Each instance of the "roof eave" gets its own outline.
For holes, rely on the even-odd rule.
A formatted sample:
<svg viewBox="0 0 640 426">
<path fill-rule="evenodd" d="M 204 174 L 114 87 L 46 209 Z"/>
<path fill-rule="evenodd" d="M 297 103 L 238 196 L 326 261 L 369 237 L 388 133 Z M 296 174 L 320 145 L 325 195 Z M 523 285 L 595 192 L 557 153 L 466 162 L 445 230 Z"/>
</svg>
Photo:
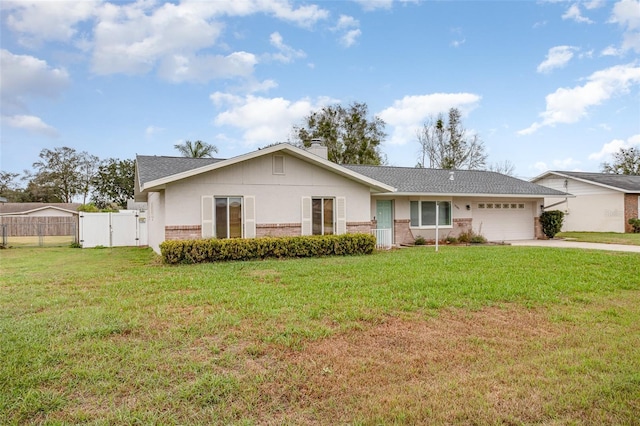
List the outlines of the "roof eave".
<svg viewBox="0 0 640 426">
<path fill-rule="evenodd" d="M 566 198 L 564 197 L 573 198 L 576 196 L 570 194 L 519 194 L 515 193 L 511 194 L 507 193 L 463 193 L 441 192 L 442 193 L 434 192 L 394 192 L 394 196 L 437 196 L 444 197 L 448 196 L 478 198 L 481 197 L 516 198 Z M 388 195 L 383 193 L 376 193 L 372 195 Z"/>
<path fill-rule="evenodd" d="M 640 193 L 640 191 L 636 190 L 630 190 L 601 183 L 588 179 L 578 177 L 570 175 L 557 171 L 548 171 L 541 175 L 534 178 L 529 181 L 533 182 L 543 178 L 549 175 L 554 175 L 569 179 L 574 179 L 574 180 L 605 188 L 620 192 L 627 193 Z"/>
<path fill-rule="evenodd" d="M 281 151 L 287 152 L 293 156 L 313 162 L 321 167 L 332 171 L 343 176 L 366 185 L 375 190 L 382 192 L 394 192 L 396 188 L 350 170 L 299 148 L 293 146 L 289 144 L 283 143 L 221 161 L 205 166 L 172 175 L 144 183 L 140 183 L 140 193 L 147 193 L 148 191 L 164 189 L 168 183 L 187 178 L 222 168 L 259 157 Z"/>
</svg>

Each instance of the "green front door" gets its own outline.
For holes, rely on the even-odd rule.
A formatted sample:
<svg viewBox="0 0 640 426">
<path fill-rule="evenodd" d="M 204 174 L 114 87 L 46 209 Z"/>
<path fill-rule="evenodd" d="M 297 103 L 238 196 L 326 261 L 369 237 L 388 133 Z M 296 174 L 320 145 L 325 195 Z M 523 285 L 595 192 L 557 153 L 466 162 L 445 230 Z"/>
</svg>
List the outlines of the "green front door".
<svg viewBox="0 0 640 426">
<path fill-rule="evenodd" d="M 376 200 L 376 209 L 377 229 L 389 229 L 391 233 L 391 243 L 393 240 L 393 202 L 390 200 Z"/>
</svg>

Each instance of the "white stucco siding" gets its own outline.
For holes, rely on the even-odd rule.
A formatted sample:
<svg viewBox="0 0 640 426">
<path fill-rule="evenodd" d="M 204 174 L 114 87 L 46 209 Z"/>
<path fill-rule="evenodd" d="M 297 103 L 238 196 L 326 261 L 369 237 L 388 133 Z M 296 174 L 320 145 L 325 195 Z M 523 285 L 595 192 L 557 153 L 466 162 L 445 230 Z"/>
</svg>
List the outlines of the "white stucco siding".
<svg viewBox="0 0 640 426">
<path fill-rule="evenodd" d="M 165 221 L 164 217 L 165 199 L 164 192 L 152 192 L 148 194 L 147 204 L 148 208 L 147 213 L 147 222 L 148 242 L 149 246 L 153 248 L 153 250 L 159 253 L 159 244 L 164 241 L 165 233 Z"/>
<path fill-rule="evenodd" d="M 574 231 L 603 232 L 624 232 L 624 193 L 615 190 L 569 178 L 555 177 L 550 176 L 535 182 L 557 190 L 566 191 L 575 196 L 568 198 L 545 198 L 545 206 L 551 206 L 549 210 L 560 210 L 565 212 L 562 230 L 568 232 Z"/>
<path fill-rule="evenodd" d="M 301 223 L 301 200 L 303 196 L 346 197 L 347 222 L 370 221 L 370 190 L 367 186 L 291 156 L 285 155 L 284 174 L 273 174 L 273 155 L 254 158 L 254 159 L 173 183 L 168 184 L 165 190 L 166 225 L 201 225 L 201 199 L 203 195 L 224 196 L 255 196 L 256 224 Z"/>
</svg>

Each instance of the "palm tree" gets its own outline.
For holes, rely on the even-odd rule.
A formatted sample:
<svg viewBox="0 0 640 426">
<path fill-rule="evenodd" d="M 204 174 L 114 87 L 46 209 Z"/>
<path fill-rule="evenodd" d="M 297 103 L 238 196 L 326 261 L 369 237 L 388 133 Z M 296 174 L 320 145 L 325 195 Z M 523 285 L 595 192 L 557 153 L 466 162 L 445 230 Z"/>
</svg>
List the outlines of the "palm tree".
<svg viewBox="0 0 640 426">
<path fill-rule="evenodd" d="M 188 140 L 181 144 L 177 144 L 173 147 L 178 150 L 182 155 L 184 157 L 199 158 L 208 157 L 212 157 L 212 154 L 219 152 L 216 146 L 198 140 L 194 142 Z"/>
</svg>

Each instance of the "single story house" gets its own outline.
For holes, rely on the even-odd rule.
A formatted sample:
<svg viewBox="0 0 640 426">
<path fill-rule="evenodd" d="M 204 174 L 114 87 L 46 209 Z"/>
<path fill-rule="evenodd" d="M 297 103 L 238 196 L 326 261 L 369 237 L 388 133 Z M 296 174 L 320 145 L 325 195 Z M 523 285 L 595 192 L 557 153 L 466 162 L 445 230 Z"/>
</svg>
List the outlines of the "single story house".
<svg viewBox="0 0 640 426">
<path fill-rule="evenodd" d="M 81 203 L 50 203 L 29 202 L 25 203 L 4 203 L 0 204 L 0 216 L 17 216 L 15 215 L 34 217 L 41 217 L 45 216 L 54 217 L 77 217 L 78 213 L 77 209 L 81 206 Z"/>
<path fill-rule="evenodd" d="M 386 231 L 375 234 L 395 245 L 410 243 L 419 235 L 427 239 L 442 238 L 470 231 L 478 233 L 493 241 L 503 241 L 541 237 L 538 218 L 545 197 L 565 197 L 569 194 L 498 173 L 486 171 L 457 171 L 380 166 L 344 166 L 328 161 L 326 148 L 315 143 L 307 150 L 284 143 L 268 147 L 229 159 L 204 159 L 137 155 L 135 174 L 135 200 L 147 203 L 149 245 L 157 251 L 163 240 L 210 237 L 220 238 L 303 235 Z"/>
<path fill-rule="evenodd" d="M 571 198 L 557 197 L 545 197 L 545 208 L 561 210 L 565 213 L 562 231 L 617 232 L 632 232 L 632 227 L 628 224 L 629 218 L 638 218 L 640 207 L 640 176 L 622 175 L 602 173 L 559 171 L 548 171 L 532 179 L 533 182 L 555 190 L 570 193 L 575 196 Z"/>
<path fill-rule="evenodd" d="M 14 237 L 44 235 L 48 236 L 67 235 L 77 236 L 79 212 L 77 210 L 81 203 L 0 203 L 0 225 L 2 225 L 4 235 Z"/>
</svg>

